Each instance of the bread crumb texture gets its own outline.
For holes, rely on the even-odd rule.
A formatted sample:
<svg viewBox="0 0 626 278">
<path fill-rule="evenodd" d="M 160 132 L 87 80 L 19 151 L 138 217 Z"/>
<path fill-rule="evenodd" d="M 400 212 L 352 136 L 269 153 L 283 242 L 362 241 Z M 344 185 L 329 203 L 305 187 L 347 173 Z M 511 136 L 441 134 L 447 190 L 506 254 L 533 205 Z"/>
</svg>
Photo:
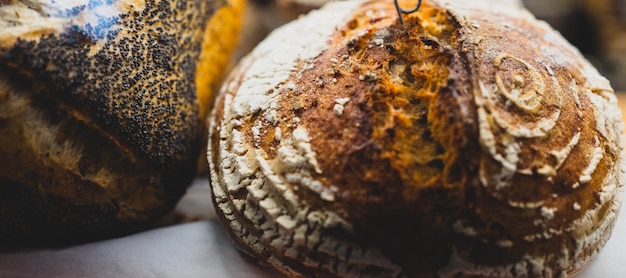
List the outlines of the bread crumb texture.
<svg viewBox="0 0 626 278">
<path fill-rule="evenodd" d="M 95 1 L 5 1 L 0 3 L 0 161 L 0 240 L 18 236 L 52 237 L 65 239 L 126 232 L 153 221 L 171 209 L 193 177 L 205 127 L 204 115 L 227 59 L 235 43 L 239 26 L 241 1 Z M 223 34 L 212 25 L 224 26 Z"/>
<path fill-rule="evenodd" d="M 624 182 L 623 125 L 612 87 L 578 52 L 545 23 L 538 21 L 515 1 L 423 1 L 420 11 L 404 16 L 405 24 L 400 25 L 392 1 L 356 1 L 334 2 L 275 31 L 240 63 L 223 88 L 210 122 L 209 155 L 212 188 L 218 213 L 239 247 L 290 276 L 344 277 L 348 276 L 417 277 L 423 276 L 554 277 L 568 276 L 581 269 L 599 251 L 609 237 L 619 209 Z M 401 1 L 402 7 L 414 4 Z"/>
</svg>

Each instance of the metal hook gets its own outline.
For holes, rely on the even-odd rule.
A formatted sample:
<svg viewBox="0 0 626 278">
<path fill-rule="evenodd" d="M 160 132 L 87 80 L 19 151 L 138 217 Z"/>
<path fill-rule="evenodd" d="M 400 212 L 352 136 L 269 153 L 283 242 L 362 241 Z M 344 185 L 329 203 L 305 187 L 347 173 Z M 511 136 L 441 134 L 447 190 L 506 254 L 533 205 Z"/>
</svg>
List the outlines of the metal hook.
<svg viewBox="0 0 626 278">
<path fill-rule="evenodd" d="M 394 2 L 399 19 L 402 25 L 404 22 L 402 15 L 403 14 L 410 14 L 415 12 L 418 11 L 422 3 L 422 0 L 418 0 L 417 6 L 415 8 L 407 10 L 403 9 L 399 6 L 398 0 L 394 0 Z"/>
</svg>

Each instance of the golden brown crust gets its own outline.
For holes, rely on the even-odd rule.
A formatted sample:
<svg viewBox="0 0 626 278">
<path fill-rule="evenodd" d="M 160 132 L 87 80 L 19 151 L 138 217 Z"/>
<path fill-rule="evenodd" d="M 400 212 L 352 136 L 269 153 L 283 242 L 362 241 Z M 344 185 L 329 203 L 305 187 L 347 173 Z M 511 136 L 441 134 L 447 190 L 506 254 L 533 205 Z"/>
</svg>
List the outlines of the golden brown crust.
<svg viewBox="0 0 626 278">
<path fill-rule="evenodd" d="M 356 14 L 349 24 L 336 31 L 328 49 L 315 60 L 312 66 L 292 75 L 286 82 L 294 84 L 297 89 L 292 91 L 284 87 L 280 93 L 278 119 L 298 117 L 305 124 L 322 173 L 314 177 L 333 192 L 335 200 L 332 204 L 316 201 L 315 196 L 301 195 L 313 206 L 322 206 L 341 213 L 347 221 L 354 224 L 355 238 L 367 245 L 380 246 L 392 259 L 405 260 L 403 266 L 419 269 L 436 267 L 444 262 L 449 253 L 449 236 L 438 212 L 444 210 L 452 217 L 463 201 L 462 185 L 467 181 L 468 170 L 460 165 L 462 156 L 467 156 L 471 150 L 464 139 L 475 131 L 461 120 L 473 115 L 462 115 L 459 102 L 470 100 L 467 91 L 465 96 L 443 89 L 447 84 L 454 55 L 450 47 L 452 31 L 456 28 L 447 22 L 448 14 L 424 4 L 421 13 L 437 26 L 436 30 L 414 28 L 415 22 L 407 22 L 407 26 L 388 26 L 391 18 L 372 18 L 365 13 L 365 9 L 391 13 L 390 7 L 380 3 L 373 3 Z M 284 134 L 294 130 L 283 121 L 279 126 Z M 302 107 L 293 105 L 294 100 L 303 103 Z M 428 238 L 428 241 L 415 241 L 414 238 Z"/>
<path fill-rule="evenodd" d="M 546 25 L 515 4 L 487 0 L 471 2 L 426 0 L 418 12 L 404 17 L 405 25 L 399 25 L 392 2 L 380 1 L 334 3 L 275 32 L 246 58 L 226 83 L 211 121 L 209 159 L 216 208 L 228 230 L 242 248 L 290 276 L 532 276 L 566 276 L 580 269 L 600 250 L 610 235 L 621 201 L 624 180 L 623 125 L 611 87 L 572 46 Z"/>
<path fill-rule="evenodd" d="M 488 15 L 478 9 L 469 9 L 459 10 L 458 20 L 467 27 L 460 31 L 469 62 L 476 65 L 472 70 L 475 100 L 478 110 L 479 141 L 483 150 L 479 160 L 479 177 L 482 186 L 477 187 L 474 218 L 468 222 L 480 236 L 473 238 L 505 243 L 505 251 L 518 257 L 556 252 L 567 252 L 570 261 L 557 257 L 545 257 L 543 264 L 554 269 L 564 268 L 563 272 L 570 272 L 584 265 L 601 247 L 608 238 L 623 192 L 623 126 L 611 87 L 579 53 L 544 23 L 529 24 L 528 16 L 521 14 L 515 17 L 505 14 Z M 477 249 L 468 255 L 471 261 L 486 262 L 502 253 L 497 249 L 492 253 Z M 496 225 L 500 231 L 489 231 Z"/>
<path fill-rule="evenodd" d="M 0 70 L 0 141 L 0 157 L 11 164 L 0 166 L 0 189 L 4 193 L 0 208 L 0 241 L 16 236 L 31 237 L 42 233 L 48 237 L 73 239 L 77 236 L 89 238 L 132 231 L 153 221 L 172 208 L 194 176 L 206 125 L 204 115 L 226 62 L 212 64 L 206 57 L 223 55 L 228 57 L 234 45 L 240 10 L 228 6 L 232 18 L 215 22 L 210 19 L 226 1 L 77 1 L 73 2 L 17 1 L 0 6 Z M 225 25 L 223 37 L 210 24 Z M 197 71 L 208 72 L 211 76 L 198 80 Z M 208 39 L 222 48 L 210 48 Z"/>
</svg>

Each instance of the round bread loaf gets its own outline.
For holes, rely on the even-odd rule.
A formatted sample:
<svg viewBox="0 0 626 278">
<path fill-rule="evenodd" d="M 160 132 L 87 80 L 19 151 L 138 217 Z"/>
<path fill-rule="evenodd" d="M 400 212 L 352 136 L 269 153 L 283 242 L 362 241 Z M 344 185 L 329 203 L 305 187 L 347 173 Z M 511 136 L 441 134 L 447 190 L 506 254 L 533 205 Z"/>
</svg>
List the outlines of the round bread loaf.
<svg viewBox="0 0 626 278">
<path fill-rule="evenodd" d="M 400 23 L 392 0 L 334 2 L 275 31 L 238 65 L 222 88 L 209 122 L 209 158 L 214 204 L 222 222 L 240 249 L 292 277 L 378 276 L 387 277 L 556 277 L 569 276 L 584 267 L 600 250 L 610 235 L 619 210 L 625 179 L 623 124 L 612 87 L 583 57 L 556 32 L 513 1 L 463 1 L 425 0 L 418 12 L 404 16 L 404 26 Z M 408 9 L 414 1 L 399 2 Z"/>
<path fill-rule="evenodd" d="M 194 176 L 206 130 L 206 114 L 238 36 L 243 0 L 183 1 L 45 1 L 10 1 L 0 1 L 0 242 L 8 242 L 15 238 L 66 239 L 74 240 L 116 235 L 141 228 L 171 210 Z"/>
</svg>

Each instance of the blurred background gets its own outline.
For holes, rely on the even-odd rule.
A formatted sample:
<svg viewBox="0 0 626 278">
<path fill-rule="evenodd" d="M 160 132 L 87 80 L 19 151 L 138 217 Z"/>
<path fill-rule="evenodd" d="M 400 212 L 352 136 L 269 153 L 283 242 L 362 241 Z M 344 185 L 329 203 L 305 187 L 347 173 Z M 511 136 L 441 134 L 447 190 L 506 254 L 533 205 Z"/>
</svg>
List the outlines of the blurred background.
<svg viewBox="0 0 626 278">
<path fill-rule="evenodd" d="M 540 19 L 544 20 L 558 30 L 588 58 L 598 69 L 602 74 L 610 80 L 613 87 L 616 91 L 626 92 L 626 0 L 523 0 L 526 7 Z"/>
<path fill-rule="evenodd" d="M 544 20 L 560 32 L 586 56 L 611 83 L 615 91 L 626 92 L 626 0 L 521 0 L 528 9 L 540 19 Z M 243 48 L 240 54 L 244 54 L 271 30 L 303 13 L 318 7 L 331 0 L 252 0 L 246 18 L 248 22 L 245 31 L 243 45 L 249 46 Z"/>
</svg>

